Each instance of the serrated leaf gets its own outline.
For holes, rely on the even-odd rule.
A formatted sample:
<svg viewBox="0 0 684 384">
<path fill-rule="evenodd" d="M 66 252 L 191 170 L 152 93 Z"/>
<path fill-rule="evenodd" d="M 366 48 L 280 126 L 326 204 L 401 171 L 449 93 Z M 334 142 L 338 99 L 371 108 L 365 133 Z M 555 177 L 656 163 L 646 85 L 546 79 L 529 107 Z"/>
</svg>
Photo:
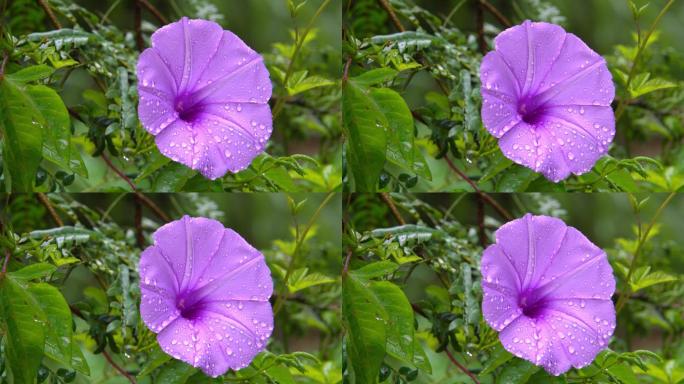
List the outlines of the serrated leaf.
<svg viewBox="0 0 684 384">
<path fill-rule="evenodd" d="M 11 371 L 15 384 L 33 384 L 44 352 L 45 334 L 47 319 L 33 297 L 27 292 L 25 288 L 8 276 L 1 276 L 0 281 L 0 324 L 3 329 L 5 344 L 5 357 L 7 366 Z"/>
<path fill-rule="evenodd" d="M 293 293 L 304 289 L 310 287 L 318 285 L 332 283 L 336 281 L 335 279 L 317 272 L 308 273 L 308 268 L 301 268 L 292 272 L 287 283 L 289 292 Z"/>
<path fill-rule="evenodd" d="M 287 91 L 290 96 L 296 95 L 303 92 L 313 89 L 326 86 L 335 85 L 336 82 L 319 76 L 311 75 L 313 76 L 308 76 L 295 82 L 291 79 L 287 87 Z"/>
<path fill-rule="evenodd" d="M 630 282 L 630 286 L 633 292 L 655 285 L 679 280 L 679 278 L 661 271 L 657 271 L 650 273 L 650 266 L 638 268 L 633 274 Z"/>
<path fill-rule="evenodd" d="M 635 76 L 631 82 L 629 91 L 632 98 L 636 98 L 645 94 L 664 89 L 677 87 L 677 84 L 660 78 L 650 78 L 650 73 L 642 73 Z"/>
</svg>

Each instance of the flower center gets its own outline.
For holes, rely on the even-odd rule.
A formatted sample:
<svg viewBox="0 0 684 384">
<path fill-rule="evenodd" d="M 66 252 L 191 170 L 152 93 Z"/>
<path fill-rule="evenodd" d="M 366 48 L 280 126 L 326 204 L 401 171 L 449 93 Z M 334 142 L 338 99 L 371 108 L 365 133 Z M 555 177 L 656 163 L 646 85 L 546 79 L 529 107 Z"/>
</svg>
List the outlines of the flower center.
<svg viewBox="0 0 684 384">
<path fill-rule="evenodd" d="M 541 299 L 541 300 L 535 298 L 533 292 L 527 292 L 521 294 L 518 303 L 519 307 L 522 309 L 523 313 L 526 317 L 532 318 L 536 318 L 540 316 L 544 311 L 546 305 L 545 300 Z"/>
<path fill-rule="evenodd" d="M 177 98 L 174 107 L 179 116 L 180 119 L 186 122 L 191 123 L 195 122 L 199 117 L 203 109 L 202 103 L 193 104 L 188 102 L 188 98 L 183 96 Z"/>
<path fill-rule="evenodd" d="M 176 305 L 177 309 L 181 312 L 181 317 L 190 320 L 196 319 L 200 315 L 201 311 L 201 307 L 200 303 L 188 303 L 182 296 L 178 301 Z"/>
<path fill-rule="evenodd" d="M 526 100 L 524 100 L 519 103 L 518 108 L 518 113 L 522 116 L 522 120 L 530 125 L 534 125 L 540 122 L 543 116 L 544 109 L 533 105 Z"/>
</svg>

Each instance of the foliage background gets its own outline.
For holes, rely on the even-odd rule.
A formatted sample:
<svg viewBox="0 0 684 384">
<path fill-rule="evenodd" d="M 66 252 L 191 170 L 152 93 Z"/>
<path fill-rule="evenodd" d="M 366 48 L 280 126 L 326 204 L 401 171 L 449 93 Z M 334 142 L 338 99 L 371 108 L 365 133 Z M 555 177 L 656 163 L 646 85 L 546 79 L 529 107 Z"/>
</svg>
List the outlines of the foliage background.
<svg viewBox="0 0 684 384">
<path fill-rule="evenodd" d="M 637 196 L 622 193 L 568 194 L 489 194 L 504 209 L 498 210 L 477 194 L 455 194 L 350 194 L 344 201 L 344 248 L 347 259 L 343 274 L 343 320 L 345 335 L 344 375 L 347 383 L 468 383 L 478 381 L 482 383 L 679 383 L 684 379 L 684 247 L 681 241 L 682 211 L 684 207 L 684 196 L 660 194 Z M 590 365 L 582 369 L 573 369 L 558 377 L 549 376 L 540 368 L 505 351 L 498 339 L 498 334 L 485 323 L 481 313 L 480 259 L 485 245 L 492 243 L 492 233 L 508 219 L 501 214 L 519 218 L 528 212 L 558 217 L 578 229 L 607 253 L 617 281 L 615 300 L 628 291 L 630 295 L 618 315 L 616 331 L 608 347 Z M 635 254 L 639 254 L 629 280 L 627 274 Z M 465 370 L 473 375 L 474 380 L 465 375 Z"/>
<path fill-rule="evenodd" d="M 678 191 L 683 185 L 684 156 L 681 144 L 684 132 L 684 91 L 682 87 L 684 64 L 681 19 L 684 15 L 683 2 L 661 0 L 648 2 L 640 0 L 621 1 L 505 0 L 469 1 L 392 0 L 386 2 L 392 9 L 396 19 L 376 0 L 349 1 L 343 16 L 343 60 L 349 64 L 343 87 L 346 158 L 345 181 L 351 191 L 471 191 L 475 188 L 499 192 L 522 191 Z M 554 184 L 531 170 L 515 164 L 503 157 L 495 139 L 482 126 L 480 115 L 479 66 L 482 56 L 493 47 L 492 39 L 509 25 L 516 25 L 526 19 L 553 22 L 575 34 L 606 59 L 616 85 L 616 100 L 613 105 L 619 117 L 616 138 L 609 152 L 589 173 Z M 637 51 L 636 31 L 640 31 L 642 43 L 657 18 L 657 23 L 636 63 L 628 91 L 625 85 Z M 364 107 L 369 101 L 353 103 L 365 97 L 374 99 L 379 109 Z M 361 110 L 368 119 L 355 119 Z M 377 93 L 382 93 L 386 96 L 379 101 Z M 668 6 L 662 17 L 657 16 Z"/>
<path fill-rule="evenodd" d="M 340 0 L 301 1 L 297 0 L 216 1 L 212 0 L 166 1 L 117 0 L 111 1 L 77 0 L 51 0 L 46 3 L 55 16 L 54 22 L 36 0 L 1 0 L 0 5 L 0 56 L 8 55 L 0 100 L 0 135 L 3 145 L 1 181 L 5 190 L 70 191 L 96 192 L 130 190 L 131 186 L 104 161 L 105 156 L 131 180 L 137 189 L 161 192 L 238 190 L 279 191 L 329 191 L 341 188 L 341 164 L 339 115 L 340 31 L 341 9 Z M 186 167 L 171 161 L 160 154 L 151 135 L 147 134 L 137 121 L 137 93 L 135 67 L 140 48 L 150 46 L 149 36 L 164 23 L 177 20 L 182 16 L 214 20 L 235 33 L 264 57 L 274 86 L 271 106 L 275 115 L 273 135 L 266 149 L 247 169 L 212 182 Z M 136 20 L 137 4 L 151 4 L 160 16 L 142 7 L 140 24 Z M 11 78 L 12 74 L 27 68 L 31 71 L 21 79 Z M 37 111 L 31 100 L 46 106 Z M 20 123 L 18 115 L 31 117 Z M 27 100 L 16 93 L 28 95 Z"/>
<path fill-rule="evenodd" d="M 309 194 L 304 195 L 266 194 L 181 194 L 147 195 L 153 203 L 140 205 L 135 194 L 19 194 L 2 196 L 2 255 L 10 255 L 6 270 L 0 273 L 0 383 L 43 383 L 130 383 L 107 359 L 111 360 L 138 383 L 194 383 L 221 382 L 334 384 L 341 381 L 339 295 L 341 195 Z M 152 234 L 164 221 L 149 208 L 152 204 L 174 219 L 183 215 L 211 217 L 236 230 L 251 244 L 264 253 L 274 280 L 273 305 L 280 307 L 275 320 L 275 331 L 266 349 L 246 368 L 211 381 L 199 371 L 161 352 L 154 334 L 143 324 L 138 311 L 140 300 L 137 265 L 142 248 L 150 244 Z M 23 299 L 37 300 L 53 310 L 20 306 Z M 41 298 L 33 291 L 37 285 L 51 293 L 50 299 Z M 50 204 L 40 201 L 44 196 Z M 290 274 L 284 284 L 288 267 Z M 54 209 L 54 217 L 47 207 Z"/>
</svg>

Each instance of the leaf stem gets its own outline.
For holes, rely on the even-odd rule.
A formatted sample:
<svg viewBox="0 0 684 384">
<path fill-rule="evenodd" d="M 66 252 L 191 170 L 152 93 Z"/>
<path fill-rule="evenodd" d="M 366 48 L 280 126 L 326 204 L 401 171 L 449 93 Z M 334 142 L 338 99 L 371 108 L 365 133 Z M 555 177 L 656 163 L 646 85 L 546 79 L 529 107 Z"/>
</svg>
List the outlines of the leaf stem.
<svg viewBox="0 0 684 384">
<path fill-rule="evenodd" d="M 495 7 L 486 0 L 479 0 L 479 3 L 494 16 L 497 18 L 500 23 L 507 27 L 511 27 L 512 23 Z"/>
<path fill-rule="evenodd" d="M 404 27 L 391 6 L 387 0 L 378 0 L 379 3 L 382 8 L 386 11 L 395 27 L 401 32 L 405 32 L 405 28 Z"/>
<path fill-rule="evenodd" d="M 479 384 L 481 384 L 480 383 L 474 374 L 471 372 L 464 366 L 458 362 L 452 354 L 447 347 L 446 349 L 445 347 L 445 352 L 453 364 L 455 365 L 463 372 L 472 379 L 474 383 Z"/>
<path fill-rule="evenodd" d="M 148 10 L 159 22 L 165 25 L 169 23 L 168 19 L 167 19 L 147 0 L 136 0 L 137 2 L 138 3 Z"/>
<path fill-rule="evenodd" d="M 330 0 L 324 0 L 314 14 L 309 23 L 305 28 L 301 36 L 298 36 L 290 61 L 286 70 L 286 73 L 283 79 L 283 86 L 285 89 L 286 94 L 287 92 L 287 85 L 294 69 L 294 65 L 297 56 L 308 34 L 312 28 L 314 23 L 328 4 L 330 3 Z M 273 109 L 273 119 L 274 121 L 281 111 L 284 105 L 286 97 L 279 97 Z"/>
<path fill-rule="evenodd" d="M 5 251 L 5 257 L 2 268 L 2 274 L 4 275 L 6 272 L 9 261 L 11 257 L 11 253 L 7 248 Z"/>
<path fill-rule="evenodd" d="M 6 65 L 8 61 L 9 57 L 8 53 L 5 51 L 3 51 L 3 57 L 2 62 L 0 65 L 0 80 L 1 82 L 4 78 L 4 74 Z"/>
<path fill-rule="evenodd" d="M 669 204 L 676 194 L 676 192 L 671 192 L 656 211 L 650 222 L 643 233 L 639 235 L 639 237 L 635 251 L 625 280 L 626 282 L 626 287 L 624 292 L 620 296 L 616 305 L 616 313 L 619 313 L 626 303 L 632 293 L 630 281 L 636 267 L 638 258 L 640 255 L 644 244 L 648 238 L 649 234 L 654 227 L 658 219 L 662 213 L 665 207 Z"/>
<path fill-rule="evenodd" d="M 385 203 L 388 207 L 395 218 L 400 225 L 404 225 L 407 223 L 406 222 L 398 210 L 391 197 L 388 193 L 379 193 L 380 197 Z"/>
<path fill-rule="evenodd" d="M 111 366 L 115 369 L 122 375 L 130 382 L 134 384 L 136 384 L 136 381 L 134 377 L 115 362 L 114 362 L 112 358 L 106 350 L 102 350 L 102 354 Z"/>
<path fill-rule="evenodd" d="M 629 96 L 629 88 L 633 78 L 639 59 L 656 27 L 659 23 L 661 19 L 675 1 L 673 0 L 669 0 L 657 16 L 644 37 L 638 44 L 636 53 L 629 71 L 625 87 L 628 94 L 626 98 L 621 98 L 615 112 L 615 121 L 617 122 L 624 112 L 626 105 L 632 100 Z"/>
<path fill-rule="evenodd" d="M 304 229 L 297 237 L 294 250 L 286 271 L 285 277 L 283 279 L 284 286 L 283 291 L 279 294 L 273 307 L 274 309 L 274 315 L 278 313 L 282 306 L 288 291 L 288 281 L 293 271 L 300 248 L 309 231 L 313 226 L 326 204 L 334 197 L 335 193 L 333 191 L 327 195 L 323 201 L 318 207 Z"/>
</svg>

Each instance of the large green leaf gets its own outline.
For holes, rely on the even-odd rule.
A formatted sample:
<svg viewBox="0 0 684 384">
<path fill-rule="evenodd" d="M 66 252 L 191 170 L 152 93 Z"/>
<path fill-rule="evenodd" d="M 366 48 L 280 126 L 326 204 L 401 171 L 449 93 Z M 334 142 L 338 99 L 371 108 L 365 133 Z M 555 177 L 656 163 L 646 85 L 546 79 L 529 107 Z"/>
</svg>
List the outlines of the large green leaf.
<svg viewBox="0 0 684 384">
<path fill-rule="evenodd" d="M 521 359 L 516 359 L 504 367 L 501 373 L 497 378 L 496 384 L 520 384 L 527 383 L 530 377 L 540 370 L 540 367 Z"/>
<path fill-rule="evenodd" d="M 17 384 L 34 384 L 39 366 L 40 366 L 44 349 L 45 337 L 45 332 L 47 325 L 47 319 L 35 300 L 24 287 L 6 275 L 0 277 L 0 322 L 4 332 L 6 365 L 10 370 L 13 377 L 13 382 Z"/>
<path fill-rule="evenodd" d="M 70 309 L 66 301 L 58 289 L 47 283 L 38 283 L 29 286 L 28 290 L 44 313 L 48 323 L 46 330 L 45 349 L 45 354 L 55 360 L 70 366 L 72 359 L 72 321 Z"/>
<path fill-rule="evenodd" d="M 388 123 L 388 127 L 387 160 L 410 172 L 412 172 L 424 178 L 431 179 L 429 168 L 422 154 L 414 144 L 414 121 L 410 109 L 400 94 L 393 90 L 388 88 L 371 88 L 368 93 L 370 97 L 374 100 L 380 110 L 384 115 Z"/>
<path fill-rule="evenodd" d="M 387 314 L 387 324 L 386 329 L 387 339 L 386 352 L 399 359 L 409 363 L 413 363 L 414 353 L 414 317 L 411 305 L 404 293 L 398 286 L 388 281 L 378 281 L 370 283 L 369 288 L 373 295 L 375 295 L 377 300 L 384 308 Z"/>
<path fill-rule="evenodd" d="M 78 169 L 77 164 L 71 164 L 71 148 L 70 141 L 71 137 L 70 120 L 67 109 L 59 95 L 51 88 L 41 85 L 29 86 L 29 92 L 37 108 L 45 120 L 46 124 L 44 127 L 44 140 L 42 153 L 45 158 L 63 168 L 69 170 Z"/>
<path fill-rule="evenodd" d="M 349 81 L 343 87 L 342 105 L 343 109 L 343 129 L 346 139 L 346 158 L 349 164 L 349 168 L 354 180 L 357 191 L 375 191 L 378 180 L 385 163 L 385 154 L 387 146 L 387 137 L 388 123 L 387 119 L 371 97 L 364 92 L 360 87 Z"/>
<path fill-rule="evenodd" d="M 342 288 L 342 307 L 343 321 L 346 330 L 348 345 L 347 349 L 355 375 L 356 382 L 372 384 L 377 382 L 380 368 L 386 352 L 385 346 L 387 337 L 385 324 L 387 320 L 387 314 L 381 304 L 357 279 L 350 275 L 346 275 L 343 279 Z"/>
<path fill-rule="evenodd" d="M 7 188 L 21 192 L 31 191 L 42 156 L 42 150 L 44 139 L 44 133 L 47 123 L 45 118 L 37 107 L 29 91 L 32 86 L 23 85 L 8 78 L 3 78 L 0 82 L 0 132 L 3 138 L 3 147 L 4 165 L 9 172 L 9 179 L 6 175 Z"/>
<path fill-rule="evenodd" d="M 197 369 L 179 360 L 172 360 L 165 364 L 159 369 L 159 373 L 155 382 L 170 384 L 184 384 L 191 376 L 197 372 Z"/>
</svg>

